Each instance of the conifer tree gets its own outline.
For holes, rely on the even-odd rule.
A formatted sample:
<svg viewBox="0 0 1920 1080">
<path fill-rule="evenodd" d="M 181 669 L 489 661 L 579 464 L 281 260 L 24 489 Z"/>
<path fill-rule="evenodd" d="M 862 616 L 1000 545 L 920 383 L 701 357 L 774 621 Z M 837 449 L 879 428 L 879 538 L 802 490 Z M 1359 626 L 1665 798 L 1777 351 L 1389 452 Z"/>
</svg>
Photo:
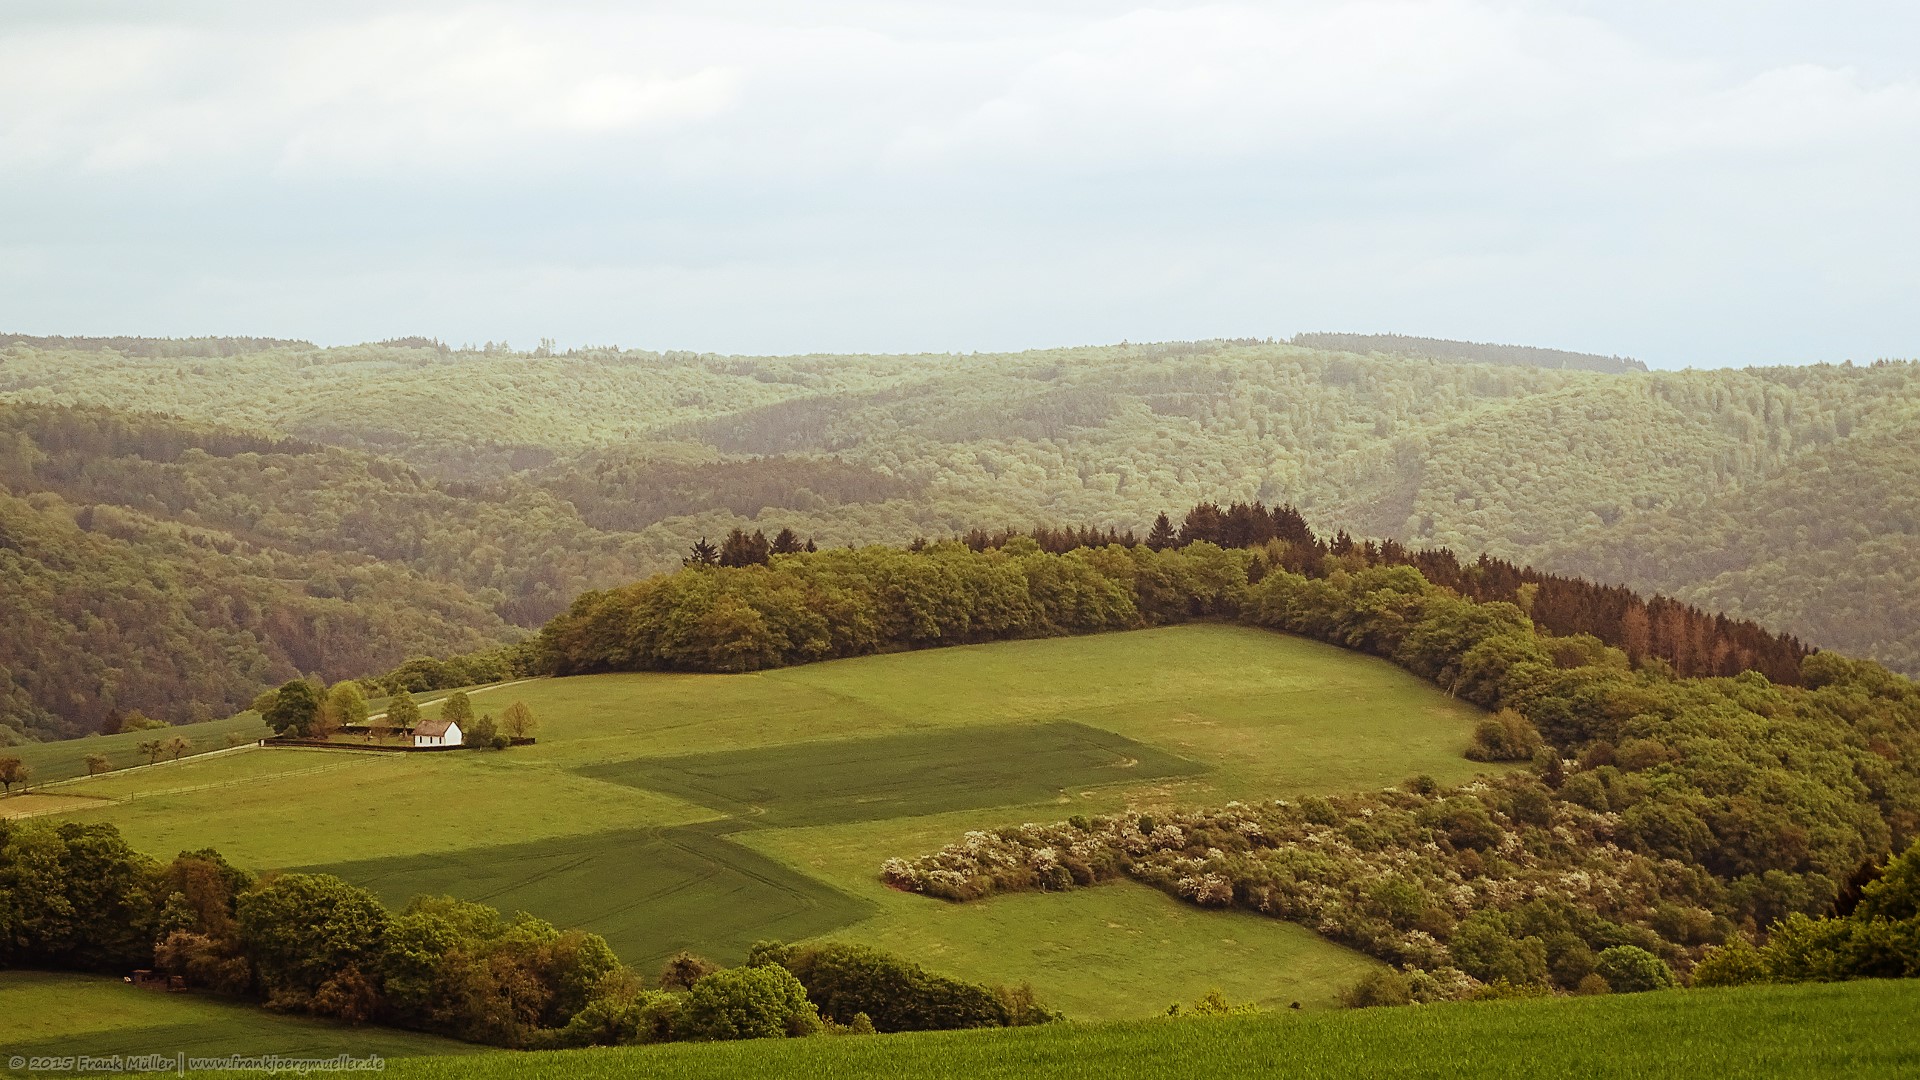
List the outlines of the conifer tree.
<svg viewBox="0 0 1920 1080">
<path fill-rule="evenodd" d="M 684 566 L 709 566 L 716 565 L 719 560 L 719 551 L 704 536 L 691 546 L 691 555 L 682 561 Z"/>
<path fill-rule="evenodd" d="M 1162 512 L 1157 517 L 1146 539 L 1146 544 L 1151 550 L 1160 551 L 1175 546 L 1177 540 L 1175 532 L 1168 515 Z"/>
<path fill-rule="evenodd" d="M 737 567 L 768 564 L 770 555 L 770 546 L 763 532 L 758 529 L 750 535 L 737 528 L 731 530 L 719 550 L 718 561 L 720 566 Z"/>
</svg>

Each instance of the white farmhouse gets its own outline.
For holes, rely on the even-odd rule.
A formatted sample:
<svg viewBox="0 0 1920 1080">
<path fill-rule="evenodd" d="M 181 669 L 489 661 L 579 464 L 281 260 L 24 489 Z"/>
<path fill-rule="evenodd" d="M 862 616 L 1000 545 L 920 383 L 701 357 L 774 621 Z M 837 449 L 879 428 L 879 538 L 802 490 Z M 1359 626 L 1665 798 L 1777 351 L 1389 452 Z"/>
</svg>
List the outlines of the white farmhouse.
<svg viewBox="0 0 1920 1080">
<path fill-rule="evenodd" d="M 452 747 L 462 745 L 462 733 L 457 722 L 441 719 L 423 719 L 413 728 L 413 746 L 417 748 L 428 747 Z"/>
</svg>

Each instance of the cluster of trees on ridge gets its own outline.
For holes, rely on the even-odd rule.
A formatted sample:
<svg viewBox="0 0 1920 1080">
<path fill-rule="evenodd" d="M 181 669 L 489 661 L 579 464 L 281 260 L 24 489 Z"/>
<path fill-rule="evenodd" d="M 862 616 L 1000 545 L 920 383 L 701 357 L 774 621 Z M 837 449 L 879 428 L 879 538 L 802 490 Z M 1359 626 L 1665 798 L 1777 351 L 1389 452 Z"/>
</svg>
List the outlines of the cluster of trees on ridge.
<svg viewBox="0 0 1920 1080">
<path fill-rule="evenodd" d="M 728 970 L 688 954 L 673 959 L 658 980 L 646 980 L 622 963 L 599 935 L 560 928 L 523 913 L 508 919 L 490 907 L 445 896 L 417 898 L 400 911 L 389 911 L 373 894 L 329 875 L 292 873 L 256 877 L 209 850 L 186 852 L 163 864 L 131 849 L 111 825 L 0 823 L 0 966 L 108 972 L 149 969 L 212 992 L 260 1002 L 269 1009 L 422 1030 L 498 1047 L 551 1047 L 1020 1025 L 1056 1020 L 1025 987 L 988 987 L 938 975 L 903 957 L 852 944 L 756 945 L 745 966 Z"/>
<path fill-rule="evenodd" d="M 1760 672 L 1776 682 L 1796 683 L 1807 648 L 1795 639 L 1659 597 L 1647 601 L 1627 590 L 1539 572 L 1485 556 L 1465 565 L 1447 550 L 1410 551 L 1396 542 L 1355 541 L 1344 532 L 1324 542 L 1293 506 L 1269 508 L 1258 502 L 1194 506 L 1177 529 L 1162 513 L 1143 542 L 1110 530 L 1041 528 L 1026 534 L 971 532 L 956 542 L 804 553 L 796 534 L 733 531 L 719 547 L 699 540 L 685 564 L 699 572 L 655 577 L 617 590 L 585 594 L 541 632 L 539 660 L 555 673 L 653 669 L 740 671 L 865 653 L 1018 637 L 1082 633 L 1241 615 L 1245 591 L 1276 569 L 1317 580 L 1380 566 L 1411 566 L 1427 580 L 1472 600 L 1516 602 L 1540 628 L 1558 634 L 1590 634 L 1623 651 L 1634 665 L 1660 661 L 1682 676 Z"/>
</svg>

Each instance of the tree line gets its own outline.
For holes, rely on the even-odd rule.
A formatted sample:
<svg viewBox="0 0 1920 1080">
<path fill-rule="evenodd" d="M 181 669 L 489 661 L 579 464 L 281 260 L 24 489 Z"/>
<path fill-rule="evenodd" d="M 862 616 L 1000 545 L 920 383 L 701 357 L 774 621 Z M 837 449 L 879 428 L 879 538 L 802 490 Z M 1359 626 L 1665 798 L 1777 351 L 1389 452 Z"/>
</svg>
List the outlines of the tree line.
<svg viewBox="0 0 1920 1080">
<path fill-rule="evenodd" d="M 1317 576 L 1328 566 L 1327 555 L 1345 565 L 1414 567 L 1429 581 L 1481 602 L 1500 601 L 1518 603 L 1541 629 L 1560 635 L 1591 634 L 1626 653 L 1636 665 L 1653 658 L 1667 662 L 1680 676 L 1729 675 L 1756 669 L 1778 683 L 1798 682 L 1800 661 L 1812 650 L 1792 635 L 1773 632 L 1750 620 L 1736 620 L 1661 596 L 1643 598 L 1630 589 L 1542 571 L 1485 555 L 1465 564 L 1450 549 L 1411 549 L 1395 540 L 1356 540 L 1341 530 L 1328 542 L 1317 537 L 1298 511 L 1287 505 L 1269 510 L 1258 502 L 1229 504 L 1228 508 L 1204 502 L 1188 512 L 1176 533 L 1162 514 L 1147 542 L 1165 547 L 1206 540 L 1227 547 L 1265 549 L 1266 563 Z"/>
<path fill-rule="evenodd" d="M 652 980 L 623 965 L 600 936 L 445 896 L 419 897 L 394 912 L 371 893 L 330 875 L 289 873 L 255 876 L 209 849 L 184 853 L 165 864 L 133 850 L 111 825 L 0 821 L 0 966 L 118 973 L 141 968 L 185 980 L 188 985 L 288 1012 L 426 1031 L 493 1046 L 533 1048 L 1019 1025 L 1057 1020 L 1026 988 L 985 986 L 934 974 L 910 959 L 861 946 L 757 944 L 743 967 L 729 969 L 683 953 Z"/>
<path fill-rule="evenodd" d="M 1276 570 L 1318 580 L 1375 567 L 1408 566 L 1432 583 L 1474 601 L 1514 603 L 1543 631 L 1565 636 L 1588 634 L 1624 652 L 1633 665 L 1662 664 L 1684 677 L 1758 671 L 1779 684 L 1797 683 L 1808 648 L 1794 638 L 1660 597 L 1647 600 L 1626 589 L 1543 572 L 1485 556 L 1466 564 L 1448 550 L 1411 550 L 1394 541 L 1357 541 L 1343 531 L 1323 541 L 1294 506 L 1267 507 L 1258 502 L 1196 505 L 1177 526 L 1163 512 L 1143 540 L 1109 530 L 1043 527 L 1024 532 L 972 530 L 953 540 L 891 548 L 807 552 L 790 529 L 774 537 L 734 530 L 718 548 L 702 539 L 684 562 L 690 573 L 663 575 L 618 589 L 586 594 L 542 631 L 537 662 L 557 674 L 654 668 L 737 671 L 890 650 L 1169 624 L 1195 618 L 1240 616 L 1247 592 Z"/>
</svg>

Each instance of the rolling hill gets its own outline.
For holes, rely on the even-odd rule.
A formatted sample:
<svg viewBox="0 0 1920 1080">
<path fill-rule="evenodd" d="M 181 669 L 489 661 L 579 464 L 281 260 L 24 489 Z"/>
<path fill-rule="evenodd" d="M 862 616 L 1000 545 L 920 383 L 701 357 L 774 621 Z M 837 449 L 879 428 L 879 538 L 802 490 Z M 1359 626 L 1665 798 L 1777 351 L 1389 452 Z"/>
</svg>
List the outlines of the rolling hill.
<svg viewBox="0 0 1920 1080">
<path fill-rule="evenodd" d="M 538 680 L 475 702 L 522 697 L 542 719 L 539 744 L 500 754 L 407 755 L 264 748 L 72 781 L 55 790 L 100 801 L 72 819 L 113 822 L 138 849 L 163 854 L 211 846 L 252 869 L 321 869 L 374 889 L 392 903 L 440 891 L 603 933 L 624 959 L 649 970 L 682 947 L 736 963 L 755 939 L 827 936 L 898 949 L 961 977 L 1032 982 L 1043 998 L 1077 1018 L 1142 1017 L 1220 985 L 1239 999 L 1321 1006 L 1374 962 L 1291 924 L 1256 915 L 1199 912 L 1136 884 L 955 906 L 890 889 L 876 877 L 879 858 L 933 847 L 958 831 L 1046 814 L 1379 787 L 1420 772 L 1453 783 L 1484 769 L 1461 756 L 1479 712 L 1385 662 L 1296 638 L 1216 624 L 876 656 L 738 676 L 621 674 Z"/>
<path fill-rule="evenodd" d="M 1409 339 L 1309 335 L 1292 344 L 1216 341 L 969 355 L 746 357 L 613 350 L 457 352 L 424 340 L 325 350 L 297 342 L 16 341 L 0 348 L 0 562 L 9 630 L 0 632 L 0 740 L 59 738 L 98 728 L 109 711 L 139 709 L 177 722 L 232 713 L 262 687 L 306 671 L 334 679 L 392 667 L 408 654 L 455 652 L 518 639 L 580 593 L 675 565 L 692 541 L 737 527 L 790 528 L 823 544 L 897 542 L 992 527 L 1071 523 L 1144 531 L 1156 513 L 1215 498 L 1295 503 L 1317 527 L 1493 555 L 1675 595 L 1913 672 L 1920 645 L 1920 601 L 1901 576 L 1917 527 L 1902 507 L 1920 494 L 1903 458 L 1920 426 L 1920 368 L 1906 363 L 1647 373 L 1621 361 Z"/>
</svg>

